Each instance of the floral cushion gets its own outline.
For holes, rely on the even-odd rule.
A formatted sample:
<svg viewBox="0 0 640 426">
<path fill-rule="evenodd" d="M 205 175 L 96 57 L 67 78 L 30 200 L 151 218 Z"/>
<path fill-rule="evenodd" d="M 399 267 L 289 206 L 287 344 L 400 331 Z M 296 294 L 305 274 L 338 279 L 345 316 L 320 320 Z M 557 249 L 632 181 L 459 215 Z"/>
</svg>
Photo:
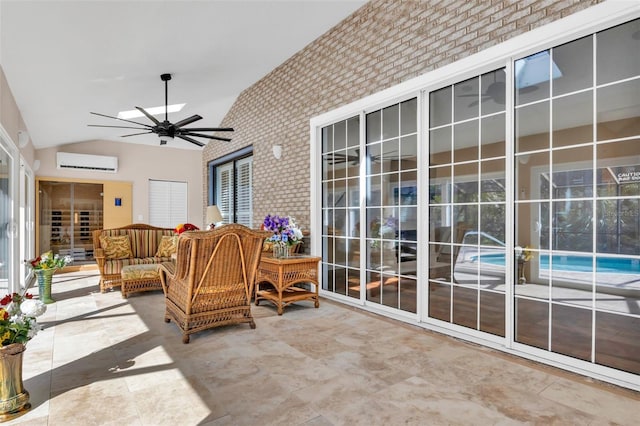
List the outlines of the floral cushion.
<svg viewBox="0 0 640 426">
<path fill-rule="evenodd" d="M 155 255 L 157 257 L 169 257 L 176 252 L 177 248 L 177 242 L 178 236 L 165 236 L 167 235 L 161 237 L 161 240 Z"/>
<path fill-rule="evenodd" d="M 123 267 L 121 272 L 121 276 L 123 280 L 147 279 L 159 279 L 159 273 L 157 264 L 142 264 L 138 265 L 131 265 Z"/>
<path fill-rule="evenodd" d="M 106 259 L 121 259 L 133 257 L 130 240 L 129 236 L 100 236 L 100 244 L 104 251 Z"/>
</svg>

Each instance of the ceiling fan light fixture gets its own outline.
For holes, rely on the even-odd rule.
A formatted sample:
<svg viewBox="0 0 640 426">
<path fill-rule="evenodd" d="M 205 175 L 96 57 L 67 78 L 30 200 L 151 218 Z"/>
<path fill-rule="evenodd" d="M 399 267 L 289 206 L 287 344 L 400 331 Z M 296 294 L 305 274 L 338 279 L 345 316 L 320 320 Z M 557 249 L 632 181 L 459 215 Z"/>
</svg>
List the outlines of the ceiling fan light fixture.
<svg viewBox="0 0 640 426">
<path fill-rule="evenodd" d="M 123 119 L 129 119 L 142 117 L 145 115 L 137 109 L 135 110 L 122 111 L 118 113 L 117 117 Z M 165 105 L 160 106 L 148 108 L 144 108 L 149 114 L 154 115 L 160 115 L 165 113 Z M 178 112 L 182 110 L 186 103 L 182 103 L 180 104 L 173 104 L 166 107 L 168 113 Z"/>
<path fill-rule="evenodd" d="M 169 142 L 172 142 L 174 139 L 175 138 L 168 135 L 161 135 L 159 136 L 160 140 L 160 145 L 166 145 L 168 141 Z"/>
</svg>

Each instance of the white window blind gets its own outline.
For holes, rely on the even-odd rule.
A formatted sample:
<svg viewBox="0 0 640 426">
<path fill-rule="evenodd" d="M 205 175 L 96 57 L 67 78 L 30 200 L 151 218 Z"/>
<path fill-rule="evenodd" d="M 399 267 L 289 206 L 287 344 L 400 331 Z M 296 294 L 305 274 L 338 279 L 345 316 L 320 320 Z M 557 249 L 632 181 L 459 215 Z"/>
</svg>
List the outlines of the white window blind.
<svg viewBox="0 0 640 426">
<path fill-rule="evenodd" d="M 236 222 L 252 228 L 252 157 L 248 157 L 237 161 L 236 166 Z"/>
<path fill-rule="evenodd" d="M 213 200 L 220 210 L 225 223 L 238 223 L 253 228 L 253 175 L 252 170 L 253 156 L 244 156 L 217 164 L 213 166 L 214 192 Z"/>
<path fill-rule="evenodd" d="M 224 223 L 228 223 L 233 222 L 234 200 L 233 193 L 234 182 L 233 173 L 233 163 L 229 163 L 216 167 L 216 203 L 222 215 Z"/>
<path fill-rule="evenodd" d="M 168 228 L 172 228 L 181 223 L 187 222 L 187 182 L 182 182 L 153 180 L 149 180 L 149 223 L 153 226 Z"/>
</svg>

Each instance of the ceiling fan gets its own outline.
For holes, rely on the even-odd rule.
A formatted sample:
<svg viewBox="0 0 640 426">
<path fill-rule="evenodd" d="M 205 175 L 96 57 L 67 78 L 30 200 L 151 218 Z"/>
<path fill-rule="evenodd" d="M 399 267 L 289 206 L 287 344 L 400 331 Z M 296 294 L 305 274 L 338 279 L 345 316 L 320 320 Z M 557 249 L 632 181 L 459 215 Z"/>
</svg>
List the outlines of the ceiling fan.
<svg viewBox="0 0 640 426">
<path fill-rule="evenodd" d="M 505 104 L 505 94 L 506 84 L 502 81 L 494 81 L 488 85 L 484 93 L 479 94 L 469 94 L 457 95 L 460 97 L 471 97 L 476 98 L 467 106 L 472 107 L 476 106 L 481 102 L 483 103 L 492 100 L 501 106 Z M 477 99 L 480 97 L 480 100 Z"/>
<path fill-rule="evenodd" d="M 209 128 L 205 127 L 197 128 L 185 128 L 185 126 L 203 118 L 199 115 L 194 115 L 174 123 L 168 122 L 168 81 L 171 80 L 171 74 L 163 74 L 159 77 L 165 82 L 165 120 L 161 122 L 143 108 L 139 107 L 134 107 L 138 110 L 154 123 L 151 125 L 118 117 L 92 112 L 91 114 L 118 120 L 138 125 L 143 127 L 103 125 L 97 125 L 89 124 L 90 127 L 102 127 L 128 129 L 145 130 L 141 132 L 124 135 L 121 137 L 127 137 L 145 134 L 156 133 L 160 138 L 160 145 L 165 145 L 175 137 L 179 138 L 204 148 L 205 144 L 193 138 L 213 139 L 228 142 L 232 139 L 201 133 L 199 132 L 233 132 L 234 128 Z"/>
<path fill-rule="evenodd" d="M 325 160 L 329 165 L 333 165 L 345 163 L 350 163 L 351 166 L 357 166 L 360 161 L 360 150 L 361 149 L 357 148 L 352 151 L 356 154 L 334 153 L 329 154 Z M 367 155 L 369 160 L 375 163 L 380 163 L 383 158 L 383 153 L 375 155 Z M 391 151 L 384 153 L 388 156 L 391 154 L 397 153 L 397 151 Z M 397 157 L 393 157 L 403 159 L 411 156 L 403 156 Z"/>
</svg>

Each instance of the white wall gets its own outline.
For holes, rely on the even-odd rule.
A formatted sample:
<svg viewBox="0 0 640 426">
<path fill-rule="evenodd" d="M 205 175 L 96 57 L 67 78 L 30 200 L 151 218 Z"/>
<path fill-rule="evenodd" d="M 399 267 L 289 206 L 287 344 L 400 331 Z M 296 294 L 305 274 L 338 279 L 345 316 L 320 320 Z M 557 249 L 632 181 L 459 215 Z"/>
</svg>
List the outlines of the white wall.
<svg viewBox="0 0 640 426">
<path fill-rule="evenodd" d="M 23 120 L 20 112 L 10 89 L 2 68 L 0 66 L 0 124 L 9 136 L 14 145 L 18 148 L 18 132 L 28 130 Z M 33 164 L 34 151 L 32 143 L 28 143 L 25 147 L 19 149 L 20 153 L 29 166 Z"/>
<path fill-rule="evenodd" d="M 41 178 L 60 178 L 126 181 L 132 182 L 133 194 L 133 208 L 132 215 L 134 223 L 148 223 L 148 179 L 188 182 L 188 221 L 202 228 L 204 224 L 202 195 L 203 181 L 202 151 L 177 149 L 164 146 L 154 146 L 99 140 L 100 141 L 81 142 L 37 150 L 34 157 L 40 161 L 40 167 L 35 176 Z M 58 170 L 56 166 L 56 155 L 57 151 L 64 152 L 112 156 L 118 157 L 118 173 L 111 173 L 68 169 Z"/>
</svg>

